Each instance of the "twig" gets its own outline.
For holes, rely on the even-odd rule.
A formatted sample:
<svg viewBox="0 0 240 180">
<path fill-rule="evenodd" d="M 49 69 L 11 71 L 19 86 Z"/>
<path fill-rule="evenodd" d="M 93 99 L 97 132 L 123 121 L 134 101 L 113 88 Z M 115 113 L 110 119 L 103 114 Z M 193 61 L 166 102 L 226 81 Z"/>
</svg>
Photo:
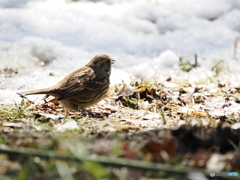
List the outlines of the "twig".
<svg viewBox="0 0 240 180">
<path fill-rule="evenodd" d="M 56 153 L 51 151 L 46 152 L 32 152 L 28 150 L 24 149 L 20 151 L 5 149 L 0 148 L 0 153 L 17 156 L 23 156 L 27 157 L 31 156 L 35 156 L 48 159 L 54 159 L 70 161 L 83 162 L 93 162 L 101 164 L 105 166 L 124 167 L 138 169 L 146 171 L 163 171 L 169 173 L 181 174 L 183 175 L 194 172 L 200 172 L 204 174 L 205 176 L 210 177 L 208 172 L 201 169 L 191 168 L 183 168 L 172 166 L 168 166 L 158 163 L 154 163 L 141 161 L 124 159 L 116 158 L 109 158 L 99 157 L 95 158 L 89 157 L 75 157 L 71 155 L 65 155 Z M 233 178 L 227 177 L 230 179 L 239 179 L 234 177 Z M 220 179 L 223 177 L 216 177 Z"/>
<path fill-rule="evenodd" d="M 240 40 L 237 38 L 235 38 L 234 43 L 234 59 L 237 60 L 237 51 L 238 43 Z"/>
<path fill-rule="evenodd" d="M 194 54 L 195 64 L 193 66 L 196 68 L 198 65 L 198 60 L 197 62 L 198 56 L 196 53 Z"/>
<path fill-rule="evenodd" d="M 25 96 L 19 93 L 17 93 L 22 99 L 26 99 L 29 103 L 34 104 L 34 102 L 30 100 Z"/>
</svg>

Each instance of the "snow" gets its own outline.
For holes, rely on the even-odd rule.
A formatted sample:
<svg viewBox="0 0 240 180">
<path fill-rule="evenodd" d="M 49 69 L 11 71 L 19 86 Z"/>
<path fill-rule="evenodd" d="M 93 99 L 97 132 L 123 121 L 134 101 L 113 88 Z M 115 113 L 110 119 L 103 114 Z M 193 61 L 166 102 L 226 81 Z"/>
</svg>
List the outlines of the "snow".
<svg viewBox="0 0 240 180">
<path fill-rule="evenodd" d="M 111 81 L 112 85 L 124 81 L 129 84 L 132 76 L 144 78 L 154 76 L 158 77 L 161 83 L 170 77 L 174 80 L 181 79 L 187 79 L 190 83 L 212 75 L 211 67 L 215 61 L 224 60 L 223 66 L 227 67 L 227 72 L 220 77 L 222 81 L 230 81 L 236 86 L 240 85 L 239 61 L 240 55 L 239 45 L 234 55 L 234 41 L 240 38 L 240 0 L 204 0 L 200 1 L 190 0 L 179 1 L 175 0 L 134 0 L 130 1 L 124 0 L 81 1 L 75 2 L 68 0 L 0 0 L 0 100 L 1 104 L 10 104 L 21 100 L 16 93 L 20 91 L 46 87 L 54 84 L 70 73 L 84 65 L 97 54 L 107 54 L 117 61 L 113 66 Z M 198 63 L 202 66 L 189 73 L 181 72 L 178 67 L 178 59 L 180 55 L 194 62 L 194 53 L 198 54 Z M 1 72 L 6 68 L 17 70 L 17 74 L 10 78 L 4 77 Z"/>
<path fill-rule="evenodd" d="M 68 121 L 63 124 L 59 124 L 55 126 L 57 130 L 58 131 L 64 132 L 62 131 L 77 129 L 75 130 L 79 129 L 79 127 L 76 121 L 75 120 L 72 120 Z"/>
</svg>

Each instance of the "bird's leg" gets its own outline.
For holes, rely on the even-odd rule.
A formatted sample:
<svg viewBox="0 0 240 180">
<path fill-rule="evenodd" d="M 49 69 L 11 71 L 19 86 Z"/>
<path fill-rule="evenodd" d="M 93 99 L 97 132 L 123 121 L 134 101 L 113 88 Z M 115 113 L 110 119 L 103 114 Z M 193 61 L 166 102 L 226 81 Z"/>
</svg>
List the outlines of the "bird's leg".
<svg viewBox="0 0 240 180">
<path fill-rule="evenodd" d="M 92 109 L 88 108 L 83 108 L 80 110 L 82 115 L 88 115 L 95 116 L 96 115 L 93 111 L 92 113 Z"/>
<path fill-rule="evenodd" d="M 77 113 L 77 111 L 65 110 L 65 114 L 68 115 L 84 115 L 82 116 L 90 115 L 94 115 L 91 110 L 92 109 L 83 109 L 79 110 Z"/>
<path fill-rule="evenodd" d="M 74 112 L 69 110 L 65 110 L 65 115 L 77 115 L 77 112 Z"/>
<path fill-rule="evenodd" d="M 46 103 L 47 103 L 46 99 L 50 96 L 49 95 L 45 95 L 42 100 Z"/>
</svg>

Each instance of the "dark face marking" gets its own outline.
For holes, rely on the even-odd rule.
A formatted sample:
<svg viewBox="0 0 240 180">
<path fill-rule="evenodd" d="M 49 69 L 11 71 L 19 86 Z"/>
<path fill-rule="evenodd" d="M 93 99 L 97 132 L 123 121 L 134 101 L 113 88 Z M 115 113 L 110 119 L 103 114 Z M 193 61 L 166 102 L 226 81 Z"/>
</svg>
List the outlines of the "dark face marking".
<svg viewBox="0 0 240 180">
<path fill-rule="evenodd" d="M 111 60 L 109 59 L 105 59 L 105 60 L 101 62 L 100 68 L 104 70 L 105 72 L 109 73 L 111 69 Z"/>
<path fill-rule="evenodd" d="M 98 68 L 106 72 L 109 77 L 111 73 L 111 63 L 112 65 L 115 61 L 110 58 L 109 56 L 102 54 L 103 55 L 98 55 L 93 58 L 87 65 L 88 66 L 89 66 L 94 69 L 97 68 Z"/>
</svg>

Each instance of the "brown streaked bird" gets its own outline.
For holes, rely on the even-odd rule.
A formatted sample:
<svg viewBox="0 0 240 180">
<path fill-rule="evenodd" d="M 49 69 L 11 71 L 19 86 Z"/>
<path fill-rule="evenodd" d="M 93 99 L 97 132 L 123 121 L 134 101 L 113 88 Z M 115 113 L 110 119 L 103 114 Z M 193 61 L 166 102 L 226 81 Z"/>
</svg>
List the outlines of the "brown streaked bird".
<svg viewBox="0 0 240 180">
<path fill-rule="evenodd" d="M 55 85 L 51 87 L 43 89 L 32 90 L 30 91 L 20 92 L 20 94 L 25 95 L 40 94 L 44 94 L 54 96 L 59 102 L 66 110 L 78 110 L 86 108 L 93 105 L 97 103 L 104 98 L 108 90 L 110 82 L 109 78 L 111 73 L 111 65 L 116 61 L 112 59 L 107 55 L 101 54 L 95 56 L 92 60 L 83 67 L 75 71 L 66 77 Z"/>
</svg>

